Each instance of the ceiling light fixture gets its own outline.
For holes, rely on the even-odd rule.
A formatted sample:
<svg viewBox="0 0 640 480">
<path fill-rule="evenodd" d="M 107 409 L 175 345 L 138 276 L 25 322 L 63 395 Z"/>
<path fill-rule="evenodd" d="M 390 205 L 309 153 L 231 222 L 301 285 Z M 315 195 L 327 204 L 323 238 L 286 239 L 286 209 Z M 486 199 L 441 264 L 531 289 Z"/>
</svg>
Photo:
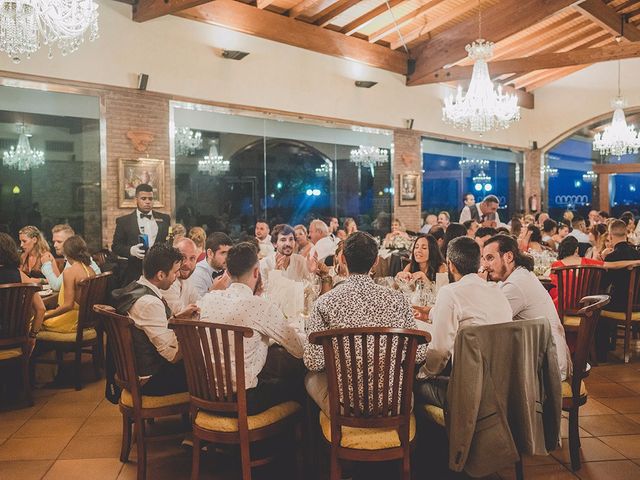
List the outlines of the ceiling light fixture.
<svg viewBox="0 0 640 480">
<path fill-rule="evenodd" d="M 249 53 L 249 52 L 240 51 L 236 50 L 222 50 L 221 55 L 222 57 L 226 59 L 237 60 L 241 60 L 250 54 Z"/>
<path fill-rule="evenodd" d="M 364 81 L 359 80 L 355 81 L 355 86 L 361 88 L 370 88 L 376 85 L 377 85 L 378 82 L 372 81 Z"/>
<path fill-rule="evenodd" d="M 43 151 L 32 149 L 29 142 L 27 130 L 24 123 L 19 126 L 19 137 L 17 147 L 12 146 L 9 151 L 4 151 L 3 156 L 3 164 L 8 167 L 16 169 L 20 171 L 25 171 L 44 165 L 45 159 Z"/>
</svg>

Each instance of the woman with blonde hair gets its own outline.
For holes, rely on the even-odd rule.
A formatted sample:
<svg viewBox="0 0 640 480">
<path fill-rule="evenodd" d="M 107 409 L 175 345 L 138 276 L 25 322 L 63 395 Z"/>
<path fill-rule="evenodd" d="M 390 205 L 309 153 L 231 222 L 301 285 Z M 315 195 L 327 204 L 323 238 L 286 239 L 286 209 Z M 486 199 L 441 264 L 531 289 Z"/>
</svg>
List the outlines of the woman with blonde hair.
<svg viewBox="0 0 640 480">
<path fill-rule="evenodd" d="M 41 258 L 43 254 L 50 252 L 50 248 L 43 235 L 37 227 L 33 226 L 25 226 L 19 232 L 20 247 L 22 251 L 21 258 L 21 263 L 20 270 L 32 279 L 36 279 L 36 283 L 43 283 L 44 275 L 41 270 L 42 266 L 42 262 Z M 55 274 L 60 275 L 56 262 L 52 262 L 52 266 Z"/>
<path fill-rule="evenodd" d="M 358 228 L 356 223 L 354 219 L 350 217 L 349 217 L 345 219 L 344 224 L 344 229 L 347 237 L 353 233 L 358 231 Z"/>
<path fill-rule="evenodd" d="M 391 224 L 391 230 L 385 237 L 383 244 L 386 247 L 390 246 L 393 242 L 393 240 L 397 237 L 409 238 L 409 236 L 406 232 L 406 230 L 401 220 L 395 217 Z"/>
<path fill-rule="evenodd" d="M 313 246 L 312 242 L 309 239 L 307 230 L 305 226 L 301 224 L 294 226 L 294 233 L 297 250 L 298 254 L 306 258 L 310 251 Z"/>
<path fill-rule="evenodd" d="M 188 237 L 196 244 L 197 260 L 198 262 L 204 259 L 206 255 L 205 248 L 206 238 L 206 234 L 205 230 L 201 227 L 196 226 L 191 228 L 188 233 Z"/>
</svg>

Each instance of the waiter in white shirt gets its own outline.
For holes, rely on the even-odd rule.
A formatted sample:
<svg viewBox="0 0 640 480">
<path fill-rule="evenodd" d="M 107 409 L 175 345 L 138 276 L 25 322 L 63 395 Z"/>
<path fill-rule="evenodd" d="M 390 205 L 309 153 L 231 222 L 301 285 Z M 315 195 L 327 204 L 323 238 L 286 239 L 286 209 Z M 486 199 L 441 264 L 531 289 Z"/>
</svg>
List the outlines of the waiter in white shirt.
<svg viewBox="0 0 640 480">
<path fill-rule="evenodd" d="M 460 214 L 459 223 L 463 223 L 468 220 L 472 219 L 484 226 L 493 226 L 495 229 L 500 223 L 500 219 L 497 210 L 499 206 L 499 199 L 494 195 L 487 195 L 480 204 L 476 204 L 468 205 L 463 208 Z M 495 221 L 495 225 L 491 224 Z"/>
<path fill-rule="evenodd" d="M 135 199 L 137 208 L 132 213 L 116 218 L 116 227 L 113 238 L 112 251 L 121 257 L 127 258 L 127 266 L 120 284 L 126 285 L 142 276 L 142 260 L 148 250 L 157 242 L 164 242 L 168 236 L 168 232 L 171 220 L 169 215 L 158 212 L 152 210 L 154 195 L 152 186 L 148 184 L 141 184 L 136 187 Z M 140 240 L 140 235 L 147 235 L 148 245 L 144 245 Z"/>
</svg>

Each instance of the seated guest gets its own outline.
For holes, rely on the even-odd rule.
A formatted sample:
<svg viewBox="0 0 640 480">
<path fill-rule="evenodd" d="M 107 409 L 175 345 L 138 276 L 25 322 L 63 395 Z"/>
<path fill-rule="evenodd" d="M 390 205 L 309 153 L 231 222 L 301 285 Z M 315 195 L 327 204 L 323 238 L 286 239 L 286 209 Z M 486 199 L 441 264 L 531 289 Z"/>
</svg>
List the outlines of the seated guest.
<svg viewBox="0 0 640 480">
<path fill-rule="evenodd" d="M 58 291 L 62 288 L 63 280 L 62 275 L 66 269 L 70 267 L 70 263 L 65 261 L 63 272 L 56 274 L 54 270 L 54 265 L 57 270 L 57 264 L 50 252 L 46 252 L 41 256 L 42 266 L 42 271 L 50 287 L 54 291 Z M 74 230 L 67 224 L 59 224 L 52 227 L 52 238 L 55 251 L 58 256 L 64 256 L 63 247 L 64 242 L 69 238 L 75 235 Z M 100 274 L 101 270 L 92 258 L 90 266 L 96 274 Z"/>
<path fill-rule="evenodd" d="M 197 258 L 197 262 L 204 260 L 206 256 L 205 248 L 206 238 L 206 234 L 205 230 L 201 227 L 193 227 L 188 231 L 188 236 L 194 243 L 196 247 Z"/>
<path fill-rule="evenodd" d="M 509 302 L 496 284 L 487 282 L 478 275 L 480 264 L 480 248 L 473 239 L 466 237 L 459 237 L 449 243 L 447 251 L 447 265 L 452 282 L 440 288 L 434 307 L 415 307 L 417 317 L 422 320 L 430 319 L 433 324 L 432 339 L 427 348 L 425 364 L 421 367 L 417 376 L 418 380 L 415 390 L 418 399 L 423 402 L 445 408 L 449 376 L 433 378 L 443 372 L 448 362 L 454 355 L 453 349 L 458 331 L 467 325 L 483 325 L 512 322 L 512 312 Z"/>
<path fill-rule="evenodd" d="M 574 217 L 574 213 L 568 210 L 563 213 L 563 217 L 562 219 L 563 223 L 567 224 L 568 225 L 572 225 Z"/>
<path fill-rule="evenodd" d="M 329 236 L 336 245 L 339 241 L 337 234 L 340 225 L 339 220 L 337 217 L 328 217 L 327 221 L 328 220 L 327 224 L 329 228 Z M 273 233 L 272 236 L 274 236 Z"/>
<path fill-rule="evenodd" d="M 540 212 L 535 215 L 535 225 L 539 227 L 542 230 L 544 222 L 548 219 L 550 218 L 547 212 Z"/>
<path fill-rule="evenodd" d="M 598 214 L 601 223 L 607 223 L 610 217 L 610 216 L 609 212 L 602 210 L 603 211 L 599 211 Z"/>
<path fill-rule="evenodd" d="M 439 225 L 445 229 L 445 231 L 447 230 L 450 224 L 450 214 L 446 211 L 441 211 L 438 215 L 438 225 Z"/>
<path fill-rule="evenodd" d="M 482 202 L 467 206 L 463 208 L 460 214 L 459 222 L 462 223 L 470 219 L 474 219 L 484 226 L 492 226 L 494 227 L 501 223 L 497 210 L 499 206 L 499 199 L 494 195 L 489 195 L 484 198 Z"/>
<path fill-rule="evenodd" d="M 286 319 L 275 305 L 260 297 L 260 268 L 257 254 L 253 245 L 243 242 L 232 247 L 228 252 L 227 267 L 231 280 L 230 286 L 224 291 L 213 291 L 205 295 L 198 304 L 201 310 L 200 319 L 211 322 L 248 327 L 254 330 L 254 336 L 244 339 L 246 395 L 248 415 L 255 415 L 279 403 L 289 400 L 299 400 L 302 389 L 301 356 L 302 358 L 302 325 Z M 268 347 L 272 341 L 284 347 L 286 352 Z M 264 365 L 277 364 L 277 368 L 270 368 L 267 372 Z M 233 343 L 231 343 L 231 361 L 234 362 Z M 278 356 L 277 360 L 270 359 L 274 354 Z M 297 380 L 295 372 L 300 372 Z"/>
<path fill-rule="evenodd" d="M 343 328 L 375 327 L 390 327 L 415 329 L 416 325 L 410 305 L 402 293 L 374 283 L 368 273 L 374 266 L 378 257 L 378 247 L 373 237 L 364 232 L 356 232 L 344 241 L 344 248 L 339 261 L 346 263 L 348 271 L 346 280 L 320 297 L 314 306 L 306 328 L 307 335 L 314 332 Z M 329 415 L 328 390 L 323 351 L 320 345 L 304 344 L 304 364 L 310 371 L 304 381 L 308 393 L 326 415 Z M 417 362 L 424 360 L 424 346 L 420 346 L 417 355 Z M 373 356 L 373 347 L 367 354 Z"/>
<path fill-rule="evenodd" d="M 497 229 L 490 227 L 480 227 L 476 232 L 475 236 L 475 240 L 478 245 L 482 248 L 487 240 L 497 234 Z"/>
<path fill-rule="evenodd" d="M 184 256 L 176 249 L 159 242 L 150 248 L 143 259 L 143 276 L 121 289 L 113 290 L 116 311 L 122 315 L 128 315 L 133 321 L 136 327 L 133 331 L 133 344 L 138 374 L 149 379 L 142 385 L 142 395 L 159 396 L 188 391 L 185 371 L 179 346 L 175 333 L 168 326 L 168 319 L 173 315 L 161 291 L 169 289 L 176 279 Z M 198 311 L 197 306 L 191 305 L 178 316 L 189 317 Z"/>
<path fill-rule="evenodd" d="M 396 237 L 408 238 L 410 236 L 406 232 L 404 225 L 400 219 L 397 218 L 392 221 L 391 226 L 391 230 L 385 237 L 382 244 L 386 247 L 392 245 Z"/>
<path fill-rule="evenodd" d="M 601 223 L 601 219 L 599 215 L 599 212 L 595 210 L 591 210 L 588 214 L 589 227 L 592 227 L 596 225 Z"/>
<path fill-rule="evenodd" d="M 627 226 L 624 221 L 618 220 L 613 220 L 609 226 L 609 237 L 613 250 L 609 253 L 605 255 L 604 262 L 615 262 L 627 260 L 640 260 L 640 253 L 627 240 Z M 620 312 L 626 311 L 629 291 L 630 272 L 626 269 L 609 271 L 605 274 L 603 282 L 603 288 L 610 288 L 610 294 L 611 300 L 605 309 L 609 311 Z"/>
<path fill-rule="evenodd" d="M 0 233 L 0 285 L 16 283 L 28 283 L 29 279 L 25 273 L 20 270 L 21 261 L 15 241 L 6 233 Z M 45 312 L 45 307 L 39 294 L 35 294 L 32 298 L 32 306 L 34 315 L 29 336 L 30 340 L 31 348 L 33 348 L 35 341 L 35 337 L 41 328 Z M 0 323 L 0 331 L 3 327 Z"/>
<path fill-rule="evenodd" d="M 284 224 L 277 224 L 272 231 L 272 239 L 275 240 L 275 253 L 266 257 L 260 261 L 260 268 L 262 277 L 264 281 L 268 281 L 270 271 L 275 270 L 281 270 L 285 278 L 300 282 L 310 277 L 306 259 L 300 255 L 293 253 L 295 245 L 294 231 L 291 226 Z"/>
<path fill-rule="evenodd" d="M 227 254 L 233 243 L 230 237 L 224 233 L 220 232 L 214 232 L 206 239 L 206 258 L 196 264 L 195 270 L 190 281 L 196 291 L 199 298 L 212 289 L 226 288 L 228 285 L 228 275 L 225 275 L 226 261 Z"/>
<path fill-rule="evenodd" d="M 347 237 L 354 233 L 358 231 L 358 228 L 356 223 L 354 219 L 350 217 L 349 217 L 345 219 L 344 226 L 344 230 L 346 234 Z"/>
<path fill-rule="evenodd" d="M 74 235 L 65 240 L 63 244 L 63 252 L 66 260 L 70 266 L 65 269 L 58 297 L 58 307 L 45 313 L 42 330 L 66 333 L 76 332 L 78 323 L 79 305 L 79 293 L 78 283 L 87 278 L 93 277 L 97 274 L 91 267 L 91 258 L 86 243 L 80 236 Z"/>
<path fill-rule="evenodd" d="M 551 237 L 557 246 L 569 233 L 570 229 L 568 225 L 563 223 L 558 223 L 557 228 L 557 233 Z"/>
<path fill-rule="evenodd" d="M 429 235 L 433 236 L 433 237 L 436 241 L 438 247 L 442 252 L 442 247 L 444 243 L 445 231 L 440 225 L 434 225 L 429 231 Z"/>
<path fill-rule="evenodd" d="M 550 219 L 546 219 L 543 223 L 542 232 L 542 243 L 550 248 L 555 251 L 558 247 L 556 243 L 553 238 L 557 231 L 557 224 L 554 220 Z"/>
<path fill-rule="evenodd" d="M 306 258 L 308 255 L 313 245 L 310 241 L 308 235 L 307 228 L 303 225 L 299 224 L 294 227 L 295 238 L 296 242 L 297 251 L 296 253 Z"/>
<path fill-rule="evenodd" d="M 44 275 L 42 272 L 42 256 L 46 253 L 50 252 L 49 246 L 39 229 L 34 226 L 26 226 L 19 231 L 20 248 L 22 250 L 20 270 L 26 274 L 29 278 L 29 282 L 44 284 Z M 60 274 L 57 266 L 54 262 L 53 270 L 56 275 Z"/>
<path fill-rule="evenodd" d="M 442 273 L 446 272 L 446 265 L 436 241 L 432 235 L 424 235 L 420 234 L 414 242 L 411 252 L 411 261 L 403 270 L 396 275 L 397 278 L 407 281 L 416 281 L 420 280 L 426 283 L 436 281 L 436 273 Z"/>
<path fill-rule="evenodd" d="M 521 249 L 525 252 L 531 251 L 536 252 L 543 252 L 542 241 L 542 237 L 540 229 L 534 224 L 531 224 L 527 226 L 525 235 L 522 242 L 522 247 Z"/>
<path fill-rule="evenodd" d="M 327 225 L 321 220 L 316 219 L 311 222 L 309 228 L 309 235 L 312 243 L 314 244 L 308 256 L 315 258 L 320 262 L 324 261 L 326 257 L 334 254 L 336 245 L 329 236 L 329 230 Z"/>
<path fill-rule="evenodd" d="M 428 214 L 425 219 L 424 223 L 421 229 L 420 228 L 420 233 L 421 233 L 425 234 L 430 233 L 430 229 L 438 223 L 438 218 L 436 215 L 432 214 Z"/>
<path fill-rule="evenodd" d="M 518 249 L 517 241 L 510 236 L 498 234 L 485 242 L 482 252 L 482 267 L 481 272 L 491 281 L 498 282 L 502 291 L 510 303 L 514 320 L 529 320 L 541 318 L 546 318 L 550 324 L 557 351 L 559 370 L 563 381 L 571 372 L 571 360 L 565 337 L 564 329 L 552 300 L 544 287 L 533 272 L 533 259 Z"/>
<path fill-rule="evenodd" d="M 514 238 L 519 239 L 524 235 L 522 222 L 519 218 L 515 217 L 511 220 L 510 231 L 510 233 Z"/>
<path fill-rule="evenodd" d="M 576 238 L 579 243 L 589 243 L 589 237 L 587 232 L 586 223 L 584 219 L 579 216 L 575 216 L 572 221 L 572 231 L 567 236 L 572 236 Z"/>
<path fill-rule="evenodd" d="M 607 243 L 609 238 L 607 225 L 602 223 L 598 223 L 589 228 L 589 237 L 592 247 L 587 250 L 585 257 L 599 260 L 603 260 L 602 253 L 607 247 Z"/>
<path fill-rule="evenodd" d="M 191 304 L 195 304 L 200 297 L 189 279 L 195 270 L 196 266 L 197 250 L 195 243 L 189 238 L 183 237 L 175 241 L 173 246 L 182 254 L 182 261 L 176 279 L 167 290 L 161 290 L 162 296 L 169 306 L 173 314 L 175 315 L 184 310 Z"/>
<path fill-rule="evenodd" d="M 187 236 L 187 231 L 184 225 L 183 225 L 179 223 L 175 223 L 177 224 L 173 225 L 171 233 L 173 237 L 173 241 L 174 243 L 178 240 Z"/>
<path fill-rule="evenodd" d="M 270 234 L 269 236 L 270 230 L 268 223 L 264 220 L 257 220 L 255 227 L 255 236 L 259 243 L 260 250 L 259 254 L 260 258 L 264 258 L 274 252 L 274 248 L 272 242 Z"/>
<path fill-rule="evenodd" d="M 448 228 L 446 230 L 443 243 L 441 248 L 442 256 L 446 258 L 448 243 L 454 239 L 459 237 L 466 236 L 467 230 L 462 224 L 453 222 L 449 224 Z"/>
<path fill-rule="evenodd" d="M 471 238 L 475 238 L 475 233 L 479 227 L 479 223 L 475 220 L 468 220 L 463 223 L 463 224 L 467 231 L 466 237 L 467 236 Z"/>
</svg>

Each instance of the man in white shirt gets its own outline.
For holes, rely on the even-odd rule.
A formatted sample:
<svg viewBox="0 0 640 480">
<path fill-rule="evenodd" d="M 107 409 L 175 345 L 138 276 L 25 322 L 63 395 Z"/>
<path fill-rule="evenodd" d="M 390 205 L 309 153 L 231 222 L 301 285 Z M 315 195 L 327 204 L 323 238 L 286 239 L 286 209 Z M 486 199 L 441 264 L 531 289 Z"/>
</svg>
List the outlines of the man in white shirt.
<svg viewBox="0 0 640 480">
<path fill-rule="evenodd" d="M 306 259 L 300 255 L 293 253 L 295 245 L 295 232 L 291 226 L 284 224 L 279 224 L 274 227 L 271 237 L 276 239 L 276 252 L 260 261 L 260 266 L 261 274 L 264 280 L 268 281 L 270 271 L 275 270 L 282 270 L 284 278 L 300 282 L 310 277 Z"/>
<path fill-rule="evenodd" d="M 487 195 L 481 203 L 468 206 L 465 206 L 460 213 L 459 223 L 463 223 L 468 220 L 473 219 L 484 226 L 496 227 L 500 225 L 500 219 L 497 210 L 499 206 L 499 199 L 494 195 Z"/>
<path fill-rule="evenodd" d="M 431 228 L 436 225 L 438 224 L 438 218 L 436 215 L 432 214 L 428 214 L 425 219 L 425 223 L 424 224 L 420 230 L 420 233 L 428 234 L 429 233 Z"/>
<path fill-rule="evenodd" d="M 261 288 L 259 263 L 255 247 L 247 242 L 242 242 L 230 248 L 227 259 L 227 269 L 231 278 L 231 284 L 226 290 L 214 291 L 207 294 L 198 302 L 201 312 L 200 320 L 247 327 L 254 329 L 254 336 L 244 339 L 245 369 L 245 379 L 247 391 L 247 407 L 249 415 L 255 415 L 279 403 L 289 400 L 299 400 L 304 393 L 303 384 L 303 366 L 301 361 L 303 350 L 304 327 L 300 318 L 287 320 L 275 305 L 258 296 Z M 280 372 L 266 371 L 265 367 L 272 353 L 285 355 L 286 359 L 280 356 L 279 361 L 288 365 L 280 369 Z M 286 353 L 268 346 L 272 340 L 286 349 Z M 231 361 L 234 362 L 234 349 L 231 343 Z"/>
<path fill-rule="evenodd" d="M 175 281 L 182 262 L 182 254 L 174 248 L 160 243 L 151 247 L 145 256 L 143 264 L 143 276 L 121 289 L 114 290 L 112 294 L 115 301 L 115 309 L 122 315 L 128 315 L 134 322 L 136 328 L 132 331 L 134 352 L 139 376 L 147 378 L 141 389 L 144 395 L 159 396 L 187 391 L 186 377 L 178 342 L 175 334 L 168 326 L 168 320 L 172 313 L 161 291 L 168 289 Z M 196 305 L 190 305 L 176 316 L 189 318 L 198 311 Z"/>
<path fill-rule="evenodd" d="M 65 261 L 63 271 L 58 275 L 55 274 L 53 267 L 54 258 L 49 251 L 41 256 L 42 267 L 41 271 L 47 280 L 51 289 L 56 292 L 60 290 L 63 282 L 63 272 L 71 265 Z M 69 224 L 57 224 L 52 229 L 52 241 L 57 255 L 63 256 L 63 245 L 66 240 L 76 234 Z M 90 266 L 96 274 L 100 274 L 101 270 L 92 258 Z"/>
<path fill-rule="evenodd" d="M 255 236 L 258 241 L 259 247 L 259 258 L 261 259 L 266 257 L 274 252 L 274 248 L 272 243 L 272 239 L 270 234 L 270 230 L 269 226 L 265 220 L 257 220 L 255 227 Z"/>
<path fill-rule="evenodd" d="M 549 294 L 533 272 L 533 259 L 519 250 L 516 240 L 510 236 L 498 234 L 485 242 L 482 252 L 482 274 L 489 280 L 497 282 L 510 304 L 514 320 L 529 320 L 541 318 L 545 318 L 550 324 L 557 351 L 559 369 L 561 374 L 561 380 L 565 380 L 571 372 L 571 362 L 570 353 L 566 342 L 564 329 L 552 300 Z"/>
<path fill-rule="evenodd" d="M 310 251 L 309 255 L 310 259 L 316 257 L 319 262 L 323 262 L 326 257 L 334 254 L 336 247 L 336 245 L 329 236 L 329 230 L 327 225 L 321 220 L 316 219 L 311 222 L 309 228 L 309 235 L 310 239 L 314 245 Z"/>
<path fill-rule="evenodd" d="M 329 217 L 329 225 L 328 223 L 329 231 L 329 236 L 333 242 L 337 245 L 339 243 L 340 239 L 337 235 L 339 228 L 340 224 L 339 223 L 339 219 L 336 217 Z"/>
<path fill-rule="evenodd" d="M 196 246 L 192 240 L 186 237 L 181 237 L 174 243 L 174 247 L 182 254 L 182 262 L 175 281 L 171 285 L 167 290 L 161 290 L 161 294 L 168 304 L 173 314 L 177 314 L 185 309 L 188 305 L 196 303 L 200 296 L 189 280 L 195 270 L 197 257 Z"/>
<path fill-rule="evenodd" d="M 465 326 L 512 322 L 512 311 L 508 301 L 497 285 L 487 282 L 477 274 L 480 266 L 480 246 L 470 237 L 459 237 L 449 243 L 447 249 L 447 263 L 451 283 L 439 289 L 435 305 L 431 308 L 427 307 L 414 307 L 418 319 L 426 320 L 426 312 L 433 325 L 431 330 L 432 340 L 426 351 L 426 361 L 419 371 L 415 390 L 418 400 L 444 408 L 449 378 L 445 368 L 454 354 L 453 348 L 458 331 Z M 435 377 L 443 374 L 447 376 Z"/>
<path fill-rule="evenodd" d="M 196 291 L 199 299 L 211 289 L 223 289 L 227 287 L 229 282 L 229 277 L 225 273 L 227 253 L 233 244 L 232 240 L 229 236 L 222 232 L 215 232 L 208 236 L 205 245 L 205 249 L 206 255 L 204 259 L 197 263 L 190 282 Z"/>
<path fill-rule="evenodd" d="M 572 236 L 576 238 L 580 244 L 590 243 L 589 236 L 587 232 L 586 221 L 581 217 L 576 215 L 572 220 L 572 226 L 573 230 L 567 236 Z"/>
</svg>

